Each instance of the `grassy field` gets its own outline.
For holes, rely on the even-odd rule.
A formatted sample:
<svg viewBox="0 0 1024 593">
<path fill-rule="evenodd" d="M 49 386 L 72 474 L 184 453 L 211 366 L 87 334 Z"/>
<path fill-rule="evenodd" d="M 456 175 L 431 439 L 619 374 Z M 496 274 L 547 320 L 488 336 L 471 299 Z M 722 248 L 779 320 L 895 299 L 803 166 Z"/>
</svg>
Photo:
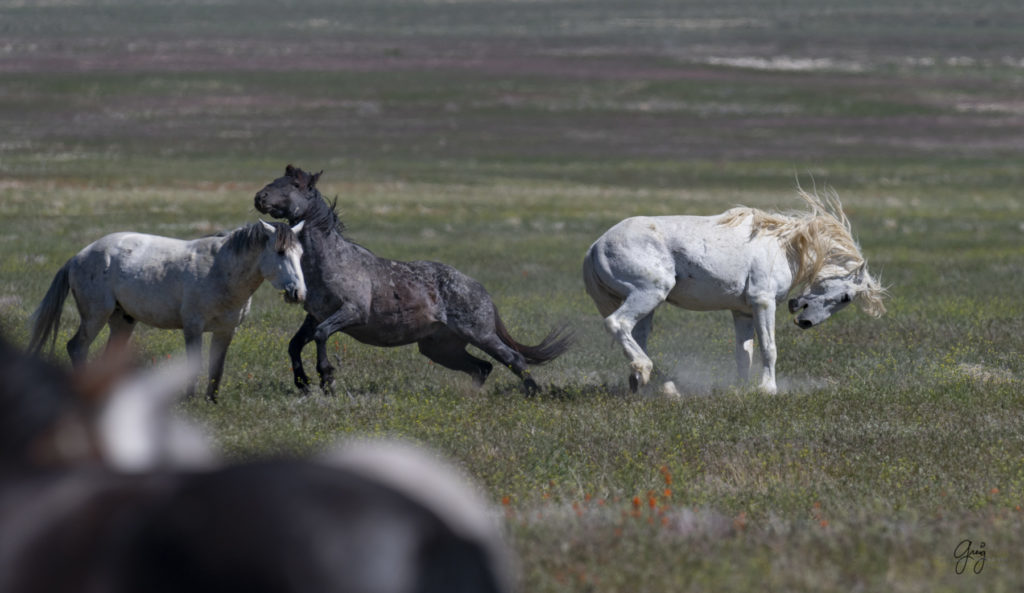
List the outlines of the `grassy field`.
<svg viewBox="0 0 1024 593">
<path fill-rule="evenodd" d="M 497 369 L 483 390 L 421 358 L 414 347 L 380 350 L 337 335 L 328 346 L 340 365 L 338 398 L 294 394 L 285 348 L 304 313 L 263 286 L 229 353 L 221 404 L 189 403 L 182 410 L 210 426 L 227 455 L 236 458 L 309 451 L 352 435 L 398 435 L 441 450 L 480 481 L 499 510 L 520 563 L 523 591 L 1017 591 L 1024 587 L 1024 208 L 1021 194 L 1024 141 L 1024 14 L 1010 2 L 745 1 L 429 2 L 0 2 L 0 323 L 8 337 L 25 344 L 28 318 L 62 262 L 102 234 L 126 229 L 192 238 L 255 220 L 252 195 L 289 163 L 324 172 L 321 190 L 337 199 L 352 238 L 385 257 L 447 261 L 487 285 L 515 337 L 534 343 L 552 326 L 567 321 L 581 336 L 576 349 L 534 373 L 546 393 L 526 401 L 513 374 Z M 769 397 L 732 383 L 732 326 L 729 314 L 659 310 L 650 348 L 657 367 L 684 388 L 681 400 L 627 394 L 627 365 L 582 288 L 579 262 L 590 243 L 619 219 L 636 214 L 713 213 L 738 204 L 785 209 L 796 207 L 796 178 L 804 185 L 832 185 L 841 196 L 872 269 L 890 286 L 889 314 L 877 321 L 851 310 L 806 333 L 778 317 L 780 395 Z M 181 334 L 142 328 L 136 334 L 141 363 L 152 363 L 182 349 Z M 987 556 L 959 574 L 954 549 L 968 539 Z M 70 338 L 78 319 L 69 303 L 58 345 Z"/>
</svg>

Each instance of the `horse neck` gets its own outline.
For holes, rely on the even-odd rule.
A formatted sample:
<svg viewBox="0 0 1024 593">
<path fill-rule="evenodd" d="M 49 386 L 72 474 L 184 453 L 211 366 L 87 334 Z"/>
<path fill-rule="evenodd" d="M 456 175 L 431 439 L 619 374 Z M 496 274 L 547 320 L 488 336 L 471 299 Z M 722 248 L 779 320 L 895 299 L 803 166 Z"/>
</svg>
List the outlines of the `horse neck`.
<svg viewBox="0 0 1024 593">
<path fill-rule="evenodd" d="M 246 232 L 248 228 L 244 227 L 222 239 L 213 254 L 213 262 L 211 266 L 211 276 L 219 276 L 224 300 L 240 306 L 251 296 L 262 283 L 264 279 L 259 268 L 259 261 L 264 247 L 263 243 L 251 244 L 242 249 L 234 249 L 226 245 L 236 233 Z"/>
<path fill-rule="evenodd" d="M 781 238 L 785 246 L 790 265 L 794 272 L 794 285 L 811 283 L 820 275 L 825 268 L 834 265 L 841 265 L 835 261 L 836 257 L 835 250 L 836 245 L 830 235 L 829 228 L 820 215 L 810 216 L 794 225 L 794 229 L 785 236 Z"/>
<path fill-rule="evenodd" d="M 306 223 L 300 237 L 304 250 L 309 253 L 320 255 L 332 255 L 325 261 L 331 261 L 344 258 L 338 258 L 339 253 L 343 253 L 350 257 L 361 257 L 367 254 L 372 255 L 367 249 L 347 239 L 343 234 L 344 226 L 333 209 L 322 197 L 317 190 L 314 205 L 303 219 Z"/>
</svg>

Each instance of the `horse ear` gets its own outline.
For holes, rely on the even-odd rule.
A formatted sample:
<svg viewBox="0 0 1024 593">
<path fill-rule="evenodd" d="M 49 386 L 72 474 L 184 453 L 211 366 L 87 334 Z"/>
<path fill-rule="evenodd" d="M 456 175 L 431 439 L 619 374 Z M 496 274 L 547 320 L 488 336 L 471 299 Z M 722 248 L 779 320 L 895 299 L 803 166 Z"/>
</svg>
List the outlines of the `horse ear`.
<svg viewBox="0 0 1024 593">
<path fill-rule="evenodd" d="M 301 231 L 304 227 L 305 221 L 303 220 L 291 228 L 292 232 L 297 236 Z"/>
<path fill-rule="evenodd" d="M 288 164 L 285 171 L 285 176 L 292 177 L 294 177 L 296 172 L 296 168 L 292 165 Z"/>
<path fill-rule="evenodd" d="M 855 275 L 857 283 L 863 283 L 867 278 L 867 263 L 865 260 L 855 271 Z"/>
<path fill-rule="evenodd" d="M 308 184 L 308 189 L 313 189 L 318 181 L 320 177 L 323 173 L 323 169 L 321 171 L 315 174 L 311 175 Z"/>
<path fill-rule="evenodd" d="M 265 231 L 269 236 L 273 236 L 276 232 L 276 228 L 271 224 L 268 223 L 262 219 L 259 219 L 259 221 L 262 225 Z"/>
</svg>

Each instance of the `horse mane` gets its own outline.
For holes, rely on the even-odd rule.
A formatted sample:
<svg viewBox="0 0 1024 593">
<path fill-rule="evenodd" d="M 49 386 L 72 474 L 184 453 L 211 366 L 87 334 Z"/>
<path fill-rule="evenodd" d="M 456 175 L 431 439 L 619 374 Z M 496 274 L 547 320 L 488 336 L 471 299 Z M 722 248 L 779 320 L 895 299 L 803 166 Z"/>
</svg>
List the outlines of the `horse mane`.
<svg viewBox="0 0 1024 593">
<path fill-rule="evenodd" d="M 798 187 L 798 195 L 810 207 L 809 211 L 796 211 L 785 213 L 772 212 L 750 207 L 736 207 L 724 213 L 718 224 L 736 227 L 749 217 L 752 226 L 751 237 L 759 235 L 778 238 L 785 245 L 789 258 L 798 264 L 792 287 L 807 285 L 819 278 L 846 275 L 863 268 L 863 287 L 854 299 L 864 312 L 876 318 L 885 312 L 883 300 L 887 293 L 878 280 L 867 272 L 867 264 L 853 235 L 850 222 L 835 191 L 829 188 L 824 197 L 809 193 Z"/>
<path fill-rule="evenodd" d="M 262 248 L 266 243 L 268 237 L 260 222 L 256 222 L 228 232 L 216 235 L 227 237 L 223 248 L 229 249 L 236 253 L 247 251 L 257 248 Z M 275 234 L 276 240 L 275 247 L 276 251 L 284 251 L 300 245 L 298 238 L 288 224 L 280 222 L 269 222 L 277 229 Z"/>
<path fill-rule="evenodd" d="M 343 233 L 346 227 L 337 210 L 337 196 L 329 203 L 316 188 L 312 188 L 311 205 L 304 218 L 308 224 L 326 232 L 333 230 Z"/>
</svg>

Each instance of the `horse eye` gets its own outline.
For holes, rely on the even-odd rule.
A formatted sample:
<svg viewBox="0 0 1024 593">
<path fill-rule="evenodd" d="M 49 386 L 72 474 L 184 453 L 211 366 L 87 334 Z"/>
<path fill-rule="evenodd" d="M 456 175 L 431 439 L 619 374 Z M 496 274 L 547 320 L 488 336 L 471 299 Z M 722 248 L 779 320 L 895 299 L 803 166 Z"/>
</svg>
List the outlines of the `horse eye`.
<svg viewBox="0 0 1024 593">
<path fill-rule="evenodd" d="M 278 255 L 285 255 L 285 249 L 281 249 L 277 250 L 277 252 Z"/>
</svg>

